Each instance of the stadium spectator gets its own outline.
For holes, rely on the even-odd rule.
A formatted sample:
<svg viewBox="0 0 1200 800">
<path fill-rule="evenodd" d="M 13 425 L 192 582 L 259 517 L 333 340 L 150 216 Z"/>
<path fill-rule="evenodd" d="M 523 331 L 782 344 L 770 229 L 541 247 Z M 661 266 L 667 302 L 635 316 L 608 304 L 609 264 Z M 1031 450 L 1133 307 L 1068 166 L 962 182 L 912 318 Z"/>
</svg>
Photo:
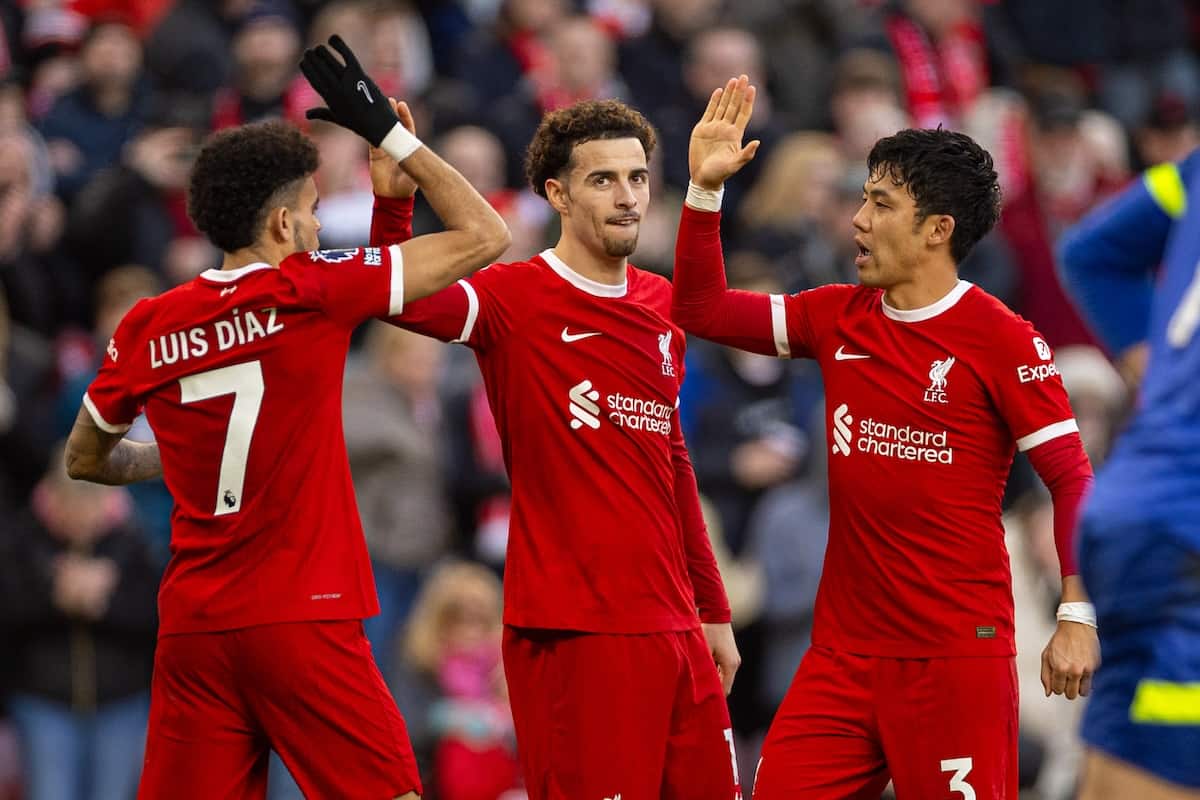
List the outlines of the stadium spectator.
<svg viewBox="0 0 1200 800">
<path fill-rule="evenodd" d="M 625 84 L 629 86 L 634 103 L 656 124 L 667 109 L 689 105 L 689 94 L 684 80 L 685 68 L 684 56 L 694 36 L 718 24 L 721 7 L 720 0 L 651 0 L 648 4 L 652 10 L 651 26 L 644 34 L 622 41 L 619 47 L 619 67 Z"/>
<path fill-rule="evenodd" d="M 215 93 L 211 128 L 217 130 L 259 120 L 282 117 L 298 124 L 304 119 L 304 111 L 311 95 L 302 89 L 303 82 L 297 79 L 295 66 L 300 50 L 301 38 L 296 15 L 288 0 L 256 0 L 251 10 L 241 17 L 230 44 L 233 61 L 232 83 Z"/>
<path fill-rule="evenodd" d="M 398 702 L 409 723 L 418 757 L 424 759 L 433 778 L 430 794 L 444 800 L 494 800 L 520 785 L 512 719 L 501 661 L 501 587 L 498 577 L 477 563 L 446 563 L 434 571 L 420 593 L 404 634 L 405 677 L 398 689 Z"/>
<path fill-rule="evenodd" d="M 69 212 L 63 244 L 77 266 L 78 291 L 89 299 L 95 296 L 95 287 L 107 271 L 131 262 L 151 268 L 166 287 L 182 284 L 218 262 L 216 251 L 197 232 L 186 213 L 186 187 L 204 127 L 204 110 L 182 97 L 160 96 L 153 101 L 147 120 L 124 149 L 119 162 L 102 170 L 79 192 Z"/>
<path fill-rule="evenodd" d="M 447 443 L 438 383 L 445 346 L 431 339 L 380 323 L 369 330 L 361 359 L 349 365 L 343 391 L 343 416 L 347 450 L 381 610 L 379 615 L 366 619 L 364 628 L 380 670 L 390 685 L 395 678 L 397 638 L 425 576 L 449 545 L 451 516 L 446 504 Z"/>
<path fill-rule="evenodd" d="M 73 482 L 68 478 L 60 448 L 34 495 L 30 511 L 0 527 L 0 625 L 6 632 L 6 667 L 12 692 L 7 703 L 21 738 L 27 800 L 80 800 L 133 797 L 137 784 L 145 735 L 157 616 L 155 598 L 162 566 L 132 520 L 129 498 L 122 489 Z"/>
<path fill-rule="evenodd" d="M 40 124 L 40 129 L 49 149 L 51 163 L 57 178 L 56 188 L 60 196 L 69 201 L 82 186 L 98 171 L 117 162 L 126 143 L 131 140 L 142 121 L 146 91 L 141 79 L 142 46 L 132 30 L 125 24 L 115 21 L 99 21 L 89 29 L 80 49 L 80 86 L 57 100 Z"/>
</svg>

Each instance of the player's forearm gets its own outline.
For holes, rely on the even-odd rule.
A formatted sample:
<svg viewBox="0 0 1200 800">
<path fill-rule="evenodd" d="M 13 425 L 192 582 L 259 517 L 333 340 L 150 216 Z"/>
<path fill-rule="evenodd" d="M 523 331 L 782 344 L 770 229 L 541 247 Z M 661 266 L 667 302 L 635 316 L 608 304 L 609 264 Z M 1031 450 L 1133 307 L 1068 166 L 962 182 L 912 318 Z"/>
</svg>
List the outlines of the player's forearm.
<svg viewBox="0 0 1200 800">
<path fill-rule="evenodd" d="M 123 485 L 159 477 L 163 474 L 158 443 L 143 443 L 122 439 L 106 454 L 67 449 L 67 470 L 70 477 L 108 485 Z"/>
<path fill-rule="evenodd" d="M 447 230 L 446 234 L 457 234 L 462 247 L 468 248 L 466 261 L 487 263 L 500 255 L 511 243 L 511 236 L 503 219 L 458 171 L 426 147 L 422 147 L 400 163 L 402 167 L 417 183 L 430 205 Z M 463 277 L 474 269 L 463 269 L 453 279 Z"/>
<path fill-rule="evenodd" d="M 370 232 L 370 245 L 379 247 L 406 242 L 412 238 L 412 224 L 414 201 L 412 197 L 398 198 L 376 195 L 373 208 Z"/>
<path fill-rule="evenodd" d="M 727 623 L 731 621 L 731 610 L 704 519 L 694 472 L 681 433 L 673 432 L 672 455 L 675 473 L 675 497 L 682 528 L 685 553 L 696 603 L 702 623 Z"/>
<path fill-rule="evenodd" d="M 767 355 L 778 355 L 771 323 L 770 298 L 764 294 L 727 289 L 720 233 L 720 213 L 701 211 L 684 205 L 677 237 L 672 299 L 672 318 L 687 332 L 723 344 Z"/>
<path fill-rule="evenodd" d="M 1035 470 L 1050 492 L 1053 505 L 1055 542 L 1066 591 L 1066 578 L 1077 575 L 1074 553 L 1074 537 L 1083 500 L 1092 482 L 1092 471 L 1078 433 L 1072 433 L 1046 442 L 1031 449 L 1027 454 Z"/>
</svg>

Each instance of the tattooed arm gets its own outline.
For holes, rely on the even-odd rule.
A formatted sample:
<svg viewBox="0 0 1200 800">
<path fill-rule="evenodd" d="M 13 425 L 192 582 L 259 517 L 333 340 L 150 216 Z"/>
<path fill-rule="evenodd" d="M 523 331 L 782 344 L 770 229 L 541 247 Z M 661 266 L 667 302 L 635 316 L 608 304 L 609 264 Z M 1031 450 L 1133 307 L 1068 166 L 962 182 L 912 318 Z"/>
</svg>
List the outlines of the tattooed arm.
<svg viewBox="0 0 1200 800">
<path fill-rule="evenodd" d="M 82 406 L 66 444 L 66 464 L 69 477 L 109 485 L 122 485 L 161 476 L 162 468 L 157 443 L 141 443 L 124 439 L 122 433 L 109 433 L 99 428 L 86 408 Z"/>
</svg>

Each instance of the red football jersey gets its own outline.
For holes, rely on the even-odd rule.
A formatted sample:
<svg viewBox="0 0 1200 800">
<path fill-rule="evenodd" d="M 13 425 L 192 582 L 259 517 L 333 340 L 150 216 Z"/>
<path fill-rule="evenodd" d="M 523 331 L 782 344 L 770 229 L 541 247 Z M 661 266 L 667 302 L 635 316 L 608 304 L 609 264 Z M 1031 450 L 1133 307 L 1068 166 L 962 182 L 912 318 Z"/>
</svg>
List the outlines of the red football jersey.
<svg viewBox="0 0 1200 800">
<path fill-rule="evenodd" d="M 379 612 L 372 575 L 354 497 L 344 443 L 341 412 L 343 373 L 351 330 L 364 319 L 401 312 L 403 305 L 403 271 L 398 247 L 296 253 L 275 269 L 262 263 L 231 271 L 212 270 L 160 296 L 140 301 L 119 324 L 99 373 L 83 400 L 98 425 L 109 432 L 123 432 L 143 407 L 158 442 L 165 481 L 175 501 L 172 519 L 171 558 L 160 589 L 160 634 L 215 631 L 276 622 L 362 618 Z"/>
<path fill-rule="evenodd" d="M 945 298 L 923 309 L 890 309 L 879 290 L 858 286 L 828 285 L 791 296 L 773 295 L 759 307 L 770 316 L 776 354 L 782 357 L 810 357 L 819 361 L 825 382 L 831 522 L 824 569 L 816 603 L 813 643 L 869 656 L 920 657 L 1014 654 L 1011 576 L 1001 520 L 1001 500 L 1015 447 L 1023 451 L 1078 429 L 1050 349 L 1029 323 L 974 285 L 961 280 Z"/>
<path fill-rule="evenodd" d="M 697 605 L 706 621 L 728 621 L 728 607 L 704 529 L 675 492 L 696 494 L 678 419 L 678 395 L 683 376 L 684 335 L 670 320 L 670 284 L 663 278 L 630 266 L 623 286 L 601 284 L 575 273 L 549 249 L 528 262 L 493 265 L 434 296 L 410 304 L 394 323 L 441 339 L 464 342 L 476 351 L 514 491 L 505 574 L 505 623 L 516 626 L 612 633 L 634 633 L 688 629 L 698 626 Z M 679 463 L 687 474 L 677 480 Z"/>
</svg>

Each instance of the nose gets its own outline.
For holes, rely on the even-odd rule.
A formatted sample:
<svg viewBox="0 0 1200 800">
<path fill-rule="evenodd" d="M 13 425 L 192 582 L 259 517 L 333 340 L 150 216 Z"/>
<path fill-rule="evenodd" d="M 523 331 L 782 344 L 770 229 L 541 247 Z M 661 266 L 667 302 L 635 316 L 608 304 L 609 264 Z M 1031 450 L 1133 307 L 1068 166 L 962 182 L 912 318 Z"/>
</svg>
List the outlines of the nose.
<svg viewBox="0 0 1200 800">
<path fill-rule="evenodd" d="M 637 207 L 637 198 L 629 181 L 622 181 L 619 186 L 619 191 L 615 192 L 614 202 L 617 207 L 623 210 L 630 210 Z"/>
<path fill-rule="evenodd" d="M 852 219 L 852 225 L 857 229 L 866 233 L 869 227 L 867 209 L 867 204 L 865 201 Z"/>
</svg>

